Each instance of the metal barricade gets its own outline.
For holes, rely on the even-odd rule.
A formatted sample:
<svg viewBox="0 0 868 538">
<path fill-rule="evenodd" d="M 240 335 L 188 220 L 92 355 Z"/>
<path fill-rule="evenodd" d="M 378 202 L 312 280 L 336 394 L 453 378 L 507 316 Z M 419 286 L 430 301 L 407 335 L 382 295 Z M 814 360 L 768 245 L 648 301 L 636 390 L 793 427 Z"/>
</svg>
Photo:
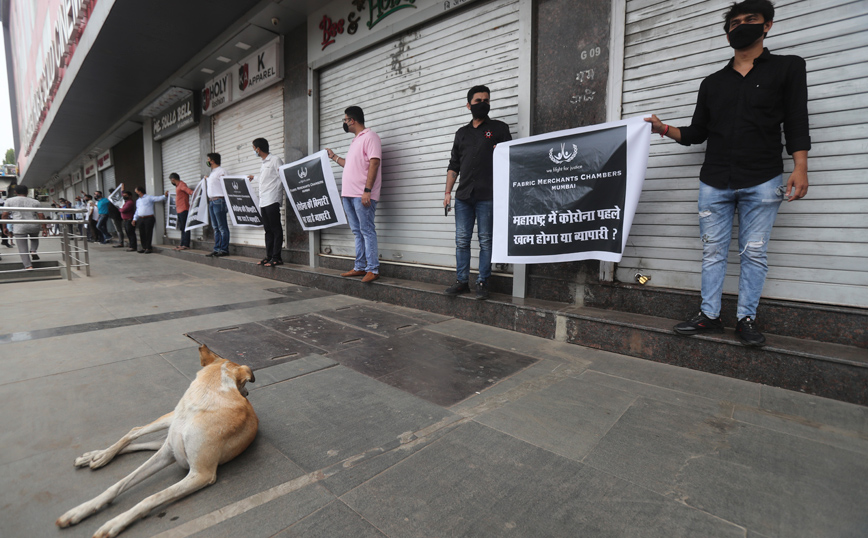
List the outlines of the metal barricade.
<svg viewBox="0 0 868 538">
<path fill-rule="evenodd" d="M 47 226 L 60 225 L 61 231 L 60 236 L 47 236 L 35 238 L 41 240 L 60 239 L 60 251 L 42 251 L 41 255 L 54 254 L 62 254 L 67 280 L 72 280 L 72 269 L 80 270 L 84 268 L 86 276 L 90 277 L 89 249 L 86 235 L 76 233 L 76 227 L 84 222 L 83 220 L 65 219 L 57 220 L 45 218 L 24 220 L 0 219 L 0 226 L 7 224 L 38 224 Z M 76 209 L 70 208 L 49 208 L 41 207 L 27 208 L 9 207 L 1 206 L 0 215 L 6 212 L 14 212 L 18 211 L 36 213 L 58 213 L 64 215 L 86 214 L 87 209 L 83 208 Z M 0 271 L 4 274 L 15 273 L 29 273 L 35 271 L 54 271 L 55 267 L 34 267 L 30 269 L 17 269 Z M 4 239 L 20 240 L 23 238 L 10 238 L 4 237 Z M 78 246 L 80 238 L 84 246 Z M 21 254 L 11 253 L 9 254 L 18 256 Z"/>
</svg>

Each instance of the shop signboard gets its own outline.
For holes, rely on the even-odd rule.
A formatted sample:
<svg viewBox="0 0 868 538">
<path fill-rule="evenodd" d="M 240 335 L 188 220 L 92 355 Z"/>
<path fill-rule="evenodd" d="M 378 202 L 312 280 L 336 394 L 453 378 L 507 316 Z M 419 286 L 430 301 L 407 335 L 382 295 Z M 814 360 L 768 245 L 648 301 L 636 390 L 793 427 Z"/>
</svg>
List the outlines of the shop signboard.
<svg viewBox="0 0 868 538">
<path fill-rule="evenodd" d="M 276 38 L 263 47 L 244 58 L 226 71 L 206 83 L 202 91 L 202 103 L 201 110 L 203 114 L 210 115 L 266 88 L 283 78 L 281 46 L 281 38 Z"/>
<path fill-rule="evenodd" d="M 618 263 L 621 259 L 643 186 L 650 145 L 650 124 L 639 117 L 630 119 L 540 135 L 498 144 L 494 153 L 494 216 L 492 261 L 496 263 L 549 263 L 594 259 Z"/>
<path fill-rule="evenodd" d="M 326 228 L 347 223 L 331 167 L 328 162 L 327 151 L 324 150 L 299 160 L 280 167 L 280 175 L 291 205 L 299 222 L 306 231 Z"/>
<path fill-rule="evenodd" d="M 97 164 L 96 160 L 92 160 L 85 163 L 84 170 L 84 174 L 85 178 L 91 177 L 96 174 L 97 168 Z"/>
<path fill-rule="evenodd" d="M 233 100 L 232 71 L 228 70 L 213 79 L 208 81 L 202 91 L 202 113 L 206 115 L 210 115 L 229 106 Z"/>
<path fill-rule="evenodd" d="M 113 165 L 111 157 L 111 150 L 107 150 L 101 154 L 97 158 L 97 170 L 101 171 L 107 169 Z"/>
<path fill-rule="evenodd" d="M 72 175 L 72 181 L 73 185 L 80 183 L 81 183 L 83 178 L 81 170 L 76 170 Z"/>
<path fill-rule="evenodd" d="M 243 176 L 224 176 L 222 179 L 225 197 L 231 222 L 233 226 L 253 227 L 262 226 L 258 197 L 251 187 L 249 179 Z"/>
<path fill-rule="evenodd" d="M 189 95 L 188 97 L 172 105 L 167 109 L 163 111 L 153 118 L 152 130 L 154 140 L 158 141 L 178 133 L 188 128 L 198 124 L 199 116 L 199 110 L 195 105 L 194 95 Z"/>
</svg>

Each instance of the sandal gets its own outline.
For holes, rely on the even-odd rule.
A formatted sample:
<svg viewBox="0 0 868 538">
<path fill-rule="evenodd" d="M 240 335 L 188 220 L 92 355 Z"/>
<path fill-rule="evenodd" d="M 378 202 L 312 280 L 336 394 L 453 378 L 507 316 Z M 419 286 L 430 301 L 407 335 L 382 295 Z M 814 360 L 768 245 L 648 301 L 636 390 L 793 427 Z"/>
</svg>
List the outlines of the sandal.
<svg viewBox="0 0 868 538">
<path fill-rule="evenodd" d="M 270 261 L 270 259 L 266 258 L 261 259 L 256 265 L 263 266 L 269 266 L 267 265 Z"/>
<path fill-rule="evenodd" d="M 267 267 L 274 267 L 279 265 L 283 265 L 283 264 L 282 260 L 271 260 L 264 265 Z"/>
</svg>

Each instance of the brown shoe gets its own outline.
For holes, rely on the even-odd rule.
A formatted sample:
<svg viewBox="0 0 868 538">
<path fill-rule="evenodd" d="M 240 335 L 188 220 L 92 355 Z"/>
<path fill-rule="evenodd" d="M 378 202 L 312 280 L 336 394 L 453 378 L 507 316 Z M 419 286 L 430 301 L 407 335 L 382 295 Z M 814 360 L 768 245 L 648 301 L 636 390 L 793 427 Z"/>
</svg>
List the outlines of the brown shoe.
<svg viewBox="0 0 868 538">
<path fill-rule="evenodd" d="M 367 272 L 363 278 L 362 279 L 362 283 L 370 283 L 379 278 L 379 274 L 371 272 Z"/>
<path fill-rule="evenodd" d="M 361 271 L 357 270 L 352 270 L 341 274 L 342 277 L 354 277 L 365 276 L 366 272 L 362 270 Z"/>
</svg>

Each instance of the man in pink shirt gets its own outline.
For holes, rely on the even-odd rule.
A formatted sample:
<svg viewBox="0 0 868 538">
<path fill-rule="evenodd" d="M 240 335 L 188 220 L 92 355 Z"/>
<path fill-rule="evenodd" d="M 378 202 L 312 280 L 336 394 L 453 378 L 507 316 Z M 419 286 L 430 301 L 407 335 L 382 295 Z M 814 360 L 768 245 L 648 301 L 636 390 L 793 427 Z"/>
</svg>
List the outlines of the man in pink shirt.
<svg viewBox="0 0 868 538">
<path fill-rule="evenodd" d="M 381 142 L 379 136 L 364 125 L 364 114 L 359 106 L 351 106 L 344 111 L 343 128 L 345 132 L 351 132 L 355 135 L 345 159 L 338 156 L 327 147 L 328 157 L 344 168 L 342 179 L 342 201 L 349 225 L 355 237 L 356 257 L 353 270 L 343 273 L 344 277 L 362 276 L 362 283 L 369 283 L 379 278 L 378 244 L 374 221 L 376 206 L 380 195 L 382 176 L 380 165 L 382 157 Z"/>
<path fill-rule="evenodd" d="M 178 228 L 181 232 L 181 240 L 179 245 L 174 248 L 174 250 L 186 250 L 190 248 L 191 233 L 185 230 L 189 208 L 189 200 L 193 192 L 180 177 L 177 173 L 171 173 L 169 179 L 176 189 L 176 212 L 178 221 L 177 224 Z"/>
</svg>

